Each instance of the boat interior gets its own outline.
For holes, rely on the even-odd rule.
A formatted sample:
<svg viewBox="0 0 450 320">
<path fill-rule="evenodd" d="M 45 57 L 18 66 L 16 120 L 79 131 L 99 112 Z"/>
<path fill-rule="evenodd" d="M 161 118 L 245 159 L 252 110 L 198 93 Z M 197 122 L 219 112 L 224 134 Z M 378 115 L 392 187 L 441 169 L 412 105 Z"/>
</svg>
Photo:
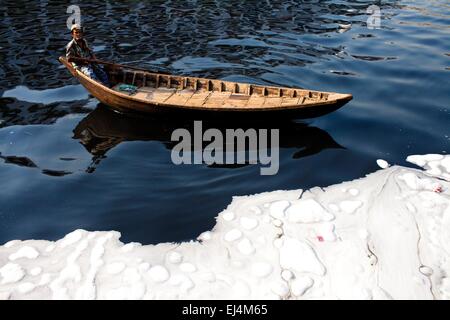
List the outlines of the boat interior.
<svg viewBox="0 0 450 320">
<path fill-rule="evenodd" d="M 151 72 L 134 68 L 128 68 L 124 66 L 109 66 L 105 69 L 108 71 L 113 90 L 152 103 L 173 105 L 189 107 L 254 109 L 263 108 L 278 108 L 330 102 L 338 94 L 331 94 L 322 92 L 299 89 L 275 87 L 200 78 L 171 75 Z"/>
</svg>

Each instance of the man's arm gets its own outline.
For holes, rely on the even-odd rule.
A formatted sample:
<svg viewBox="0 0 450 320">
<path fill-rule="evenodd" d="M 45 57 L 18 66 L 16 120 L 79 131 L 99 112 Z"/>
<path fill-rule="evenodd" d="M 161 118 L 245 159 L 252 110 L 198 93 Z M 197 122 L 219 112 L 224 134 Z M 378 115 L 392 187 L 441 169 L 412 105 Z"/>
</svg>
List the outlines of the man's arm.
<svg viewBox="0 0 450 320">
<path fill-rule="evenodd" d="M 66 51 L 66 58 L 68 59 L 72 57 L 75 57 L 75 53 L 71 45 L 71 44 L 70 42 L 68 46 L 67 44 Z"/>
<path fill-rule="evenodd" d="M 74 48 L 71 41 L 66 48 L 66 57 L 70 62 L 70 58 L 78 57 L 78 56 Z M 80 66 L 73 62 L 72 61 L 72 64 L 77 70 Z"/>
<path fill-rule="evenodd" d="M 86 40 L 87 39 L 84 39 L 85 45 L 92 59 L 97 59 L 94 53 L 89 46 Z"/>
</svg>

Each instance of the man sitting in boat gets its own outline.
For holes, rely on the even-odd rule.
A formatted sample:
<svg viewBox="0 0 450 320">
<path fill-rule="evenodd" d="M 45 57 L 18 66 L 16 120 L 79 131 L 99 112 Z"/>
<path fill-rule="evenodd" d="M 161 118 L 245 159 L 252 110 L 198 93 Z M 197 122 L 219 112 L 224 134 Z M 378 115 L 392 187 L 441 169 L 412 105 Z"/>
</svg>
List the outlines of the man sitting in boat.
<svg viewBox="0 0 450 320">
<path fill-rule="evenodd" d="M 96 81 L 100 82 L 106 86 L 110 86 L 107 74 L 105 72 L 102 67 L 98 65 L 98 64 L 80 61 L 71 61 L 70 58 L 96 59 L 95 55 L 89 47 L 86 40 L 83 37 L 83 28 L 78 24 L 74 24 L 71 28 L 71 34 L 73 38 L 66 47 L 66 56 L 68 60 L 72 62 L 73 66 L 92 79 Z"/>
</svg>

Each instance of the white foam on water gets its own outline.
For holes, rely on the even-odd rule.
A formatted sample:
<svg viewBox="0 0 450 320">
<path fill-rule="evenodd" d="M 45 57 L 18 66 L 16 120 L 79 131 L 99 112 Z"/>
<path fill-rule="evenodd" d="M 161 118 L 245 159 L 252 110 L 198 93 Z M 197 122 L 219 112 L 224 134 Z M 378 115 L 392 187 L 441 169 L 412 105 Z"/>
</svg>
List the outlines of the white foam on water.
<svg viewBox="0 0 450 320">
<path fill-rule="evenodd" d="M 182 263 L 179 268 L 180 268 L 180 270 L 186 273 L 192 273 L 196 271 L 197 271 L 197 267 L 194 264 L 186 262 L 184 263 Z"/>
<path fill-rule="evenodd" d="M 203 232 L 197 241 L 142 246 L 138 243 L 122 243 L 118 232 L 92 232 L 76 230 L 57 242 L 37 240 L 11 241 L 0 247 L 0 299 L 210 299 L 450 299 L 450 245 L 450 183 L 444 180 L 450 169 L 450 156 L 428 155 L 408 157 L 409 161 L 422 165 L 426 171 L 392 166 L 361 179 L 321 189 L 317 188 L 304 192 L 298 190 L 269 192 L 253 196 L 235 197 L 212 230 Z"/>
<path fill-rule="evenodd" d="M 40 273 L 41 275 L 42 269 L 41 267 L 35 267 L 31 269 L 29 273 L 31 274 L 29 275 L 35 276 L 39 275 Z"/>
<path fill-rule="evenodd" d="M 254 253 L 255 251 L 255 249 L 252 243 L 249 239 L 245 238 L 239 242 L 237 246 L 239 251 L 243 254 L 246 255 L 250 255 Z"/>
<path fill-rule="evenodd" d="M 10 248 L 21 242 L 20 240 L 14 240 L 10 241 L 4 244 L 3 246 L 6 248 Z"/>
<path fill-rule="evenodd" d="M 175 251 L 168 253 L 168 259 L 170 263 L 177 264 L 181 263 L 183 259 L 183 255 L 180 253 Z"/>
<path fill-rule="evenodd" d="M 251 273 L 259 278 L 264 278 L 271 274 L 273 270 L 273 268 L 271 264 L 267 262 L 256 262 L 258 263 L 253 263 Z"/>
<path fill-rule="evenodd" d="M 325 268 L 318 258 L 314 250 L 307 243 L 291 238 L 285 238 L 283 245 L 280 250 L 280 264 L 282 268 L 287 269 L 294 270 L 300 272 L 312 273 L 318 275 L 325 275 Z"/>
<path fill-rule="evenodd" d="M 342 211 L 346 213 L 351 214 L 355 213 L 356 210 L 361 207 L 363 203 L 361 201 L 357 200 L 354 201 L 350 200 L 345 200 L 341 202 L 339 206 Z"/>
<path fill-rule="evenodd" d="M 379 159 L 376 161 L 378 166 L 383 169 L 385 169 L 389 167 L 389 163 L 386 161 L 382 159 Z"/>
<path fill-rule="evenodd" d="M 10 255 L 9 258 L 10 261 L 14 261 L 18 259 L 25 258 L 30 259 L 34 259 L 38 257 L 39 256 L 39 252 L 33 247 L 29 246 L 26 246 L 22 247 L 16 252 Z"/>
<path fill-rule="evenodd" d="M 230 242 L 236 241 L 242 237 L 242 232 L 240 230 L 236 229 L 233 229 L 226 233 L 224 237 L 225 241 Z"/>
<path fill-rule="evenodd" d="M 290 222 L 295 223 L 313 223 L 325 221 L 330 221 L 334 219 L 334 215 L 326 211 L 323 206 L 313 199 L 307 199 L 303 200 L 298 200 L 292 203 L 290 207 L 286 210 L 286 214 Z"/>
<path fill-rule="evenodd" d="M 304 295 L 307 290 L 313 286 L 314 282 L 312 278 L 308 276 L 302 276 L 298 278 L 297 278 L 293 281 L 291 286 L 292 294 L 297 297 L 300 297 Z"/>
<path fill-rule="evenodd" d="M 210 231 L 206 231 L 206 232 L 201 233 L 197 239 L 203 241 L 207 241 L 211 239 L 212 235 Z"/>
<path fill-rule="evenodd" d="M 59 246 L 62 248 L 72 245 L 79 241 L 82 237 L 84 233 L 83 230 L 76 230 L 68 234 L 60 241 Z M 52 249 L 48 251 L 52 251 L 54 249 Z"/>
<path fill-rule="evenodd" d="M 165 267 L 160 265 L 156 265 L 156 266 L 151 267 L 149 271 L 148 272 L 149 274 L 151 279 L 156 282 L 164 282 L 168 280 L 170 276 L 170 275 L 168 271 Z"/>
<path fill-rule="evenodd" d="M 282 298 L 286 297 L 289 293 L 289 288 L 287 284 L 283 281 L 279 281 L 277 282 L 271 286 L 271 288 L 272 292 L 281 298 Z"/>
<path fill-rule="evenodd" d="M 1 284 L 6 284 L 15 283 L 24 278 L 25 274 L 24 269 L 19 265 L 15 263 L 8 263 L 1 268 L 0 267 Z"/>
<path fill-rule="evenodd" d="M 24 282 L 26 283 L 21 283 L 18 287 L 18 291 L 23 294 L 26 294 L 34 290 L 36 286 L 33 283 L 29 282 Z"/>
<path fill-rule="evenodd" d="M 251 230 L 255 229 L 258 225 L 258 220 L 246 217 L 242 217 L 240 220 L 240 223 L 243 228 L 247 230 Z"/>
<path fill-rule="evenodd" d="M 111 263 L 106 266 L 108 275 L 109 274 L 114 275 L 121 273 L 124 270 L 126 266 L 125 263 L 121 262 L 115 262 Z"/>
<path fill-rule="evenodd" d="M 226 211 L 222 213 L 222 218 L 226 221 L 231 221 L 235 219 L 235 214 L 233 212 L 229 211 Z"/>
<path fill-rule="evenodd" d="M 285 210 L 290 206 L 290 202 L 285 200 L 281 200 L 283 201 L 277 201 L 271 204 L 270 207 L 270 214 L 273 218 L 281 220 L 284 219 L 285 215 Z"/>
</svg>

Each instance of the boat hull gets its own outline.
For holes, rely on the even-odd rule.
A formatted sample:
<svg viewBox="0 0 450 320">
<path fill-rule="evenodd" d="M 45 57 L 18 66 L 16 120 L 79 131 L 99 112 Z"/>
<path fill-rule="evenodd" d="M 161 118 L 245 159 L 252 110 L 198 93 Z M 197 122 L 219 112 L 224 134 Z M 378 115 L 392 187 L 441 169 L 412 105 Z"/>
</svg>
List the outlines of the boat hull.
<svg viewBox="0 0 450 320">
<path fill-rule="evenodd" d="M 78 71 L 64 58 L 59 59 L 86 89 L 92 95 L 102 103 L 120 112 L 134 112 L 164 115 L 168 117 L 197 118 L 232 117 L 260 119 L 275 118 L 293 118 L 300 119 L 311 118 L 321 116 L 337 110 L 353 98 L 351 95 L 342 95 L 341 99 L 320 102 L 308 105 L 290 106 L 282 108 L 254 108 L 247 110 L 228 108 L 202 108 L 167 104 L 155 103 L 134 98 L 111 89 L 95 81 Z"/>
</svg>

